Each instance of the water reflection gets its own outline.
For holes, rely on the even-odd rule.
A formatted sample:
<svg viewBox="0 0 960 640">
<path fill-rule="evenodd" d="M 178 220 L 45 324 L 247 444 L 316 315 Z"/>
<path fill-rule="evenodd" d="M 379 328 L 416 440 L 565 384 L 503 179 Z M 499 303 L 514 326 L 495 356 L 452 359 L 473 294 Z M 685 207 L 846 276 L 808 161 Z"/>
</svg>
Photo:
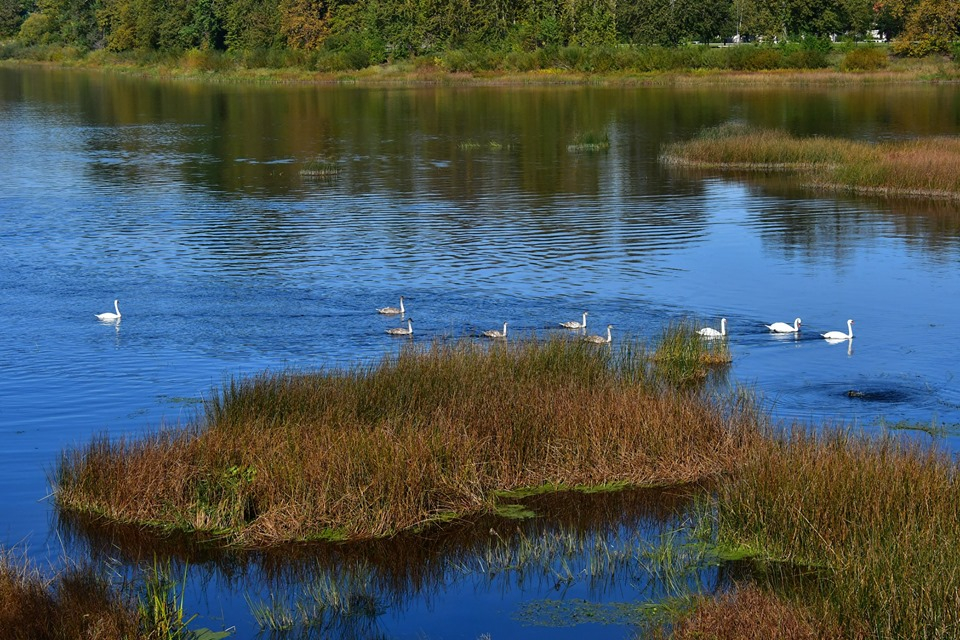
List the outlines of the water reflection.
<svg viewBox="0 0 960 640">
<path fill-rule="evenodd" d="M 847 347 L 847 355 L 852 357 L 853 353 L 853 342 L 852 338 L 824 338 L 828 345 L 837 345 L 846 343 Z"/>
<path fill-rule="evenodd" d="M 489 516 L 432 527 L 422 532 L 367 542 L 288 545 L 250 553 L 218 549 L 215 540 L 199 545 L 195 539 L 145 535 L 143 529 L 107 524 L 99 519 L 58 512 L 58 530 L 71 556 L 88 555 L 101 564 L 150 567 L 165 556 L 190 567 L 192 578 L 233 600 L 233 614 L 249 608 L 255 621 L 269 628 L 268 618 L 292 621 L 292 630 L 275 637 L 308 637 L 301 633 L 342 633 L 349 637 L 389 636 L 390 618 L 423 606 L 470 607 L 471 602 L 451 602 L 450 592 L 486 593 L 508 608 L 516 608 L 523 624 L 535 623 L 518 603 L 533 594 L 551 600 L 587 599 L 598 604 L 624 600 L 651 602 L 693 591 L 713 591 L 721 578 L 715 562 L 705 555 L 683 552 L 693 506 L 703 490 L 695 485 L 663 489 L 641 489 L 607 493 L 565 492 L 528 497 L 517 503 L 537 517 L 519 520 Z M 657 554 L 663 544 L 674 545 L 667 554 Z M 621 623 L 637 624 L 636 615 Z M 574 618 L 562 622 L 573 626 Z M 244 620 L 229 620 L 242 626 Z"/>
</svg>

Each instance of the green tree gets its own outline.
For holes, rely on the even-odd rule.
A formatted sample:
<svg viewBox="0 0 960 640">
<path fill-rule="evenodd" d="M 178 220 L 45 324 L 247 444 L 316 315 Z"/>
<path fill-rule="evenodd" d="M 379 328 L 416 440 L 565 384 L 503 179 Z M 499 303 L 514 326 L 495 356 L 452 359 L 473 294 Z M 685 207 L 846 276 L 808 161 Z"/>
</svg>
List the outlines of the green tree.
<svg viewBox="0 0 960 640">
<path fill-rule="evenodd" d="M 242 51 L 251 51 L 259 49 L 274 49 L 282 46 L 284 41 L 281 29 L 282 21 L 289 17 L 289 13 L 280 9 L 277 0 L 232 0 L 224 6 L 224 43 L 229 50 Z M 307 1 L 296 4 L 316 4 Z M 306 11 L 311 7 L 305 7 Z"/>
<path fill-rule="evenodd" d="M 894 2 L 894 15 L 899 13 L 904 19 L 904 29 L 892 46 L 895 52 L 913 56 L 921 56 L 933 53 L 947 53 L 960 36 L 960 4 L 954 0 L 919 0 L 919 2 Z"/>
<path fill-rule="evenodd" d="M 565 22 L 568 26 L 569 34 L 568 40 L 569 44 L 586 47 L 591 46 L 599 46 L 616 44 L 617 38 L 615 4 L 613 0 L 572 0 L 566 4 L 566 18 Z"/>
<path fill-rule="evenodd" d="M 37 0 L 38 13 L 43 16 L 44 28 L 49 36 L 49 41 L 88 49 L 102 45 L 102 32 L 97 23 L 96 14 L 100 7 L 99 0 Z M 40 17 L 34 21 L 39 22 Z"/>
<path fill-rule="evenodd" d="M 225 30 L 222 9 L 217 0 L 194 0 L 191 6 L 189 22 L 183 27 L 180 35 L 182 39 L 188 46 L 203 49 L 223 49 L 225 45 Z"/>
<path fill-rule="evenodd" d="M 852 34 L 858 39 L 862 39 L 872 30 L 876 27 L 877 19 L 877 15 L 874 9 L 874 0 L 840 0 L 840 5 L 843 9 L 846 15 L 847 21 L 846 31 Z"/>
<path fill-rule="evenodd" d="M 0 37 L 9 37 L 17 34 L 26 17 L 32 12 L 35 6 L 33 0 L 0 0 Z"/>
<path fill-rule="evenodd" d="M 620 36 L 625 41 L 642 45 L 658 45 L 667 46 L 679 43 L 680 37 L 671 0 L 638 0 L 634 2 L 621 2 L 618 6 L 617 24 Z"/>
<path fill-rule="evenodd" d="M 730 5 L 730 0 L 675 0 L 674 9 L 676 27 L 682 40 L 708 42 L 713 38 L 733 35 L 735 31 L 731 18 Z"/>
<path fill-rule="evenodd" d="M 305 50 L 315 50 L 320 48 L 329 34 L 329 21 L 330 7 L 322 0 L 281 0 L 280 8 L 280 28 L 288 46 L 294 49 Z"/>
</svg>

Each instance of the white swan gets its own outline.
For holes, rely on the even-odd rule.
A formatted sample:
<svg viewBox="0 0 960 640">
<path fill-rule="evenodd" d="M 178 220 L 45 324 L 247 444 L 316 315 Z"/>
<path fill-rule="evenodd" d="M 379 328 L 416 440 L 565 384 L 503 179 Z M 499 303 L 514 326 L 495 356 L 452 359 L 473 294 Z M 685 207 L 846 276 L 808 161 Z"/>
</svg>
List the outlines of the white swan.
<svg viewBox="0 0 960 640">
<path fill-rule="evenodd" d="M 799 333 L 802 322 L 800 318 L 796 318 L 793 325 L 783 322 L 776 322 L 769 325 L 765 325 L 770 331 L 778 333 Z"/>
<path fill-rule="evenodd" d="M 503 325 L 503 331 L 493 330 L 487 330 L 482 332 L 482 336 L 495 339 L 506 339 L 507 335 L 507 324 L 506 321 Z"/>
<path fill-rule="evenodd" d="M 570 329 L 586 329 L 587 323 L 586 319 L 587 319 L 588 312 L 584 311 L 582 315 L 582 322 L 574 321 L 568 321 L 559 323 L 559 326 Z"/>
<path fill-rule="evenodd" d="M 107 312 L 99 314 L 96 314 L 96 318 L 101 321 L 112 321 L 119 320 L 121 317 L 118 306 L 118 300 L 115 300 L 114 303 L 116 313 Z"/>
<path fill-rule="evenodd" d="M 388 307 L 378 308 L 377 311 L 378 313 L 386 315 L 401 315 L 405 314 L 404 304 L 403 303 L 404 299 L 403 296 L 400 296 L 399 308 L 395 307 Z"/>
<path fill-rule="evenodd" d="M 707 338 L 711 338 L 726 337 L 726 318 L 721 318 L 721 330 L 719 331 L 710 327 L 703 328 L 698 331 L 699 335 Z"/>
<path fill-rule="evenodd" d="M 854 321 L 848 318 L 847 322 L 848 330 L 847 334 L 841 331 L 831 331 L 820 335 L 828 341 L 832 340 L 836 341 L 843 340 L 851 340 L 854 336 L 852 326 Z"/>
<path fill-rule="evenodd" d="M 395 327 L 387 329 L 385 333 L 392 335 L 413 335 L 412 323 L 412 319 L 408 317 L 407 322 L 407 327 Z"/>
<path fill-rule="evenodd" d="M 607 334 L 605 338 L 600 335 L 587 335 L 582 338 L 583 341 L 598 344 L 612 343 L 612 335 L 611 330 L 613 327 L 613 325 L 607 325 Z"/>
</svg>

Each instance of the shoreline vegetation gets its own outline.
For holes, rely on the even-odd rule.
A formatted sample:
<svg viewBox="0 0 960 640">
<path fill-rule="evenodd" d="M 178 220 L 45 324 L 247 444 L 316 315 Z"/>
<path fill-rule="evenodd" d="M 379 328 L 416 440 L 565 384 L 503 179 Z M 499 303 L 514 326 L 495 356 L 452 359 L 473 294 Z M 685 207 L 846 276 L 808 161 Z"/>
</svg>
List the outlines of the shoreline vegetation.
<svg viewBox="0 0 960 640">
<path fill-rule="evenodd" d="M 738 123 L 729 123 L 703 131 L 696 139 L 666 145 L 661 154 L 661 163 L 678 167 L 738 172 L 750 175 L 786 172 L 796 175 L 801 183 L 816 190 L 896 197 L 959 200 L 960 193 L 960 138 L 940 136 L 873 143 L 816 136 L 801 139 L 784 131 L 761 129 Z"/>
<path fill-rule="evenodd" d="M 695 45 L 672 47 L 609 46 L 605 47 L 570 46 L 530 52 L 522 63 L 515 56 L 489 51 L 459 50 L 356 67 L 332 61 L 327 64 L 317 59 L 260 52 L 227 52 L 193 49 L 181 53 L 89 51 L 62 45 L 23 46 L 11 41 L 0 43 L 0 66 L 33 65 L 128 75 L 146 79 L 265 84 L 437 85 L 517 86 L 534 85 L 672 86 L 713 84 L 739 86 L 818 85 L 960 82 L 960 58 L 937 54 L 918 58 L 894 56 L 883 44 L 843 44 L 808 50 L 799 45 L 718 47 Z"/>
</svg>

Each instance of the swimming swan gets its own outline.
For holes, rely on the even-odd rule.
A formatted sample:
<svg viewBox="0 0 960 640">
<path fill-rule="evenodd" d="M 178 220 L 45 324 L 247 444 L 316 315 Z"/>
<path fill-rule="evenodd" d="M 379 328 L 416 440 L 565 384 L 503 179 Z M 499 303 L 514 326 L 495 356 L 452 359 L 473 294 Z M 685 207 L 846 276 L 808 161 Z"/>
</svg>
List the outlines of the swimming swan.
<svg viewBox="0 0 960 640">
<path fill-rule="evenodd" d="M 118 300 L 115 300 L 114 303 L 116 313 L 104 312 L 106 313 L 96 314 L 96 318 L 101 321 L 112 321 L 119 320 L 121 317 L 118 306 Z"/>
<path fill-rule="evenodd" d="M 854 321 L 851 319 L 847 319 L 848 332 L 846 333 L 839 331 L 831 331 L 820 335 L 827 340 L 850 340 L 854 337 L 853 332 L 852 325 Z"/>
<path fill-rule="evenodd" d="M 572 321 L 568 321 L 559 323 L 559 326 L 570 329 L 586 329 L 587 324 L 586 320 L 588 312 L 584 311 L 582 315 L 582 322 Z"/>
<path fill-rule="evenodd" d="M 493 330 L 487 330 L 482 332 L 482 336 L 495 339 L 506 339 L 507 335 L 507 324 L 506 321 L 503 325 L 503 331 Z"/>
<path fill-rule="evenodd" d="M 405 311 L 403 301 L 404 300 L 403 296 L 400 296 L 400 304 L 399 308 L 394 307 L 390 307 L 378 308 L 377 311 L 378 313 L 386 315 L 401 315 L 405 314 Z"/>
<path fill-rule="evenodd" d="M 721 318 L 721 328 L 720 332 L 715 329 L 709 327 L 703 328 L 698 331 L 698 334 L 707 338 L 711 338 L 726 337 L 726 318 Z"/>
<path fill-rule="evenodd" d="M 800 318 L 796 318 L 792 327 L 790 324 L 782 322 L 776 322 L 769 325 L 765 325 L 770 331 L 778 333 L 794 333 L 799 332 L 802 322 Z"/>
<path fill-rule="evenodd" d="M 612 343 L 612 337 L 611 330 L 614 325 L 607 325 L 607 334 L 605 338 L 599 335 L 589 335 L 582 338 L 583 341 L 598 344 Z"/>
<path fill-rule="evenodd" d="M 412 319 L 408 317 L 407 322 L 407 328 L 399 327 L 395 327 L 387 329 L 385 333 L 392 335 L 413 335 L 412 323 Z"/>
</svg>

